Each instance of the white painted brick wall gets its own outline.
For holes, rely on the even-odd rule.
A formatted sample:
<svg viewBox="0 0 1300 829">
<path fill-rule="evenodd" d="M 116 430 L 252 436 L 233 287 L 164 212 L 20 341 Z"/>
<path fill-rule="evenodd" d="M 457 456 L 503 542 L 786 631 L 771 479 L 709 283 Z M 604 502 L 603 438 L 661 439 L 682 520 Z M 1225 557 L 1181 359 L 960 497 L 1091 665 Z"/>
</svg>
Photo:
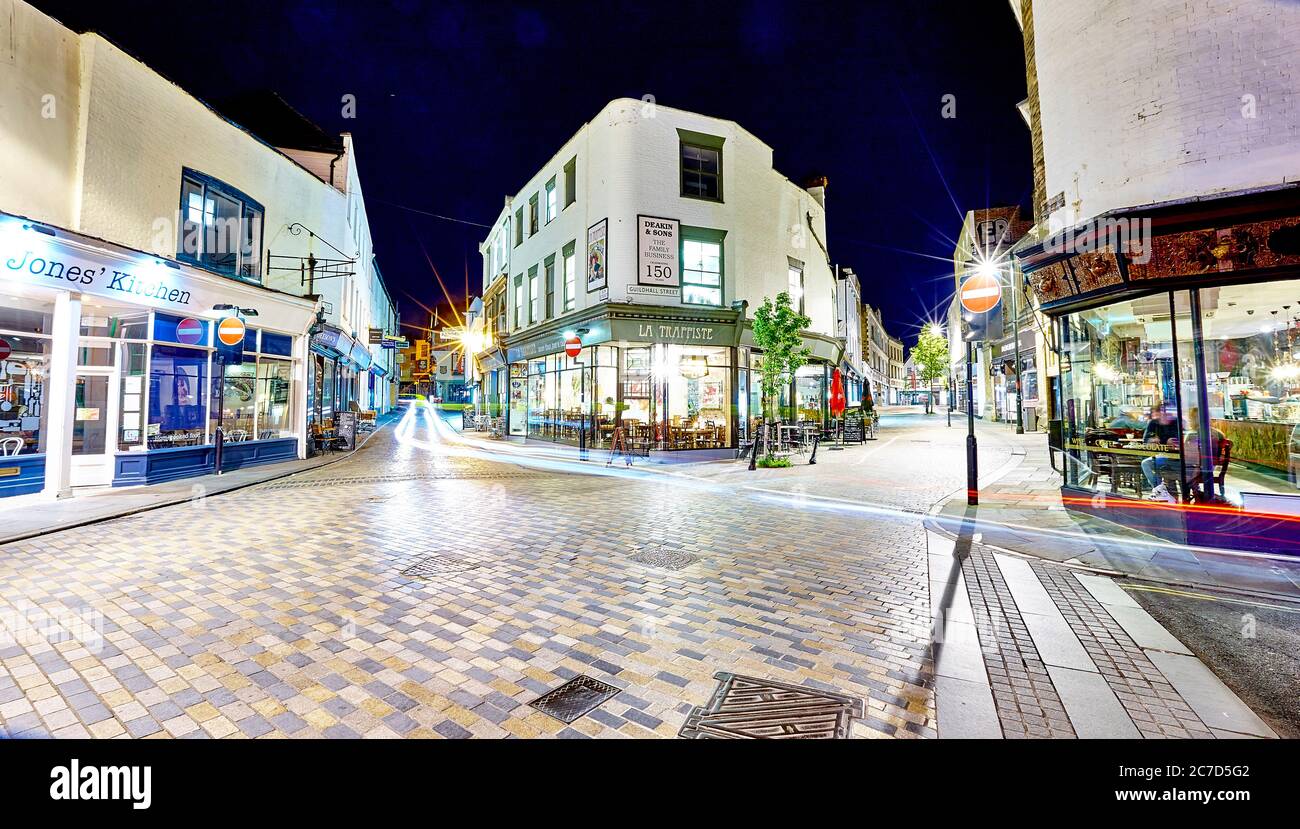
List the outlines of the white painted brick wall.
<svg viewBox="0 0 1300 829">
<path fill-rule="evenodd" d="M 1300 180 L 1300 4 L 1291 0 L 1034 0 L 1034 27 L 1048 198 L 1064 191 L 1067 207 L 1051 217 L 1054 223 L 1073 224 L 1117 208 L 1280 184 Z M 1255 97 L 1256 118 L 1243 117 L 1244 95 Z"/>
<path fill-rule="evenodd" d="M 576 133 L 514 197 L 514 207 L 523 206 L 526 223 L 528 199 L 538 193 L 544 222 L 545 184 L 554 175 L 562 188 L 564 163 L 577 156 L 578 201 L 519 247 L 510 247 L 511 291 L 514 275 L 525 274 L 553 253 L 558 259 L 566 243 L 576 241 L 578 268 L 578 310 L 599 303 L 599 294 L 585 291 L 586 228 L 603 218 L 609 218 L 609 300 L 623 302 L 628 284 L 636 284 L 637 257 L 635 227 L 637 214 L 678 219 L 683 225 L 728 231 L 724 245 L 725 308 L 735 299 L 748 299 L 751 315 L 765 297 L 787 290 L 787 255 L 804 262 L 806 306 L 814 332 L 835 336 L 835 279 L 822 251 L 810 233 L 792 235 L 791 225 L 804 225 L 804 214 L 810 211 L 817 236 L 825 243 L 825 210 L 808 194 L 772 168 L 772 149 L 734 123 L 659 105 L 649 114 L 638 99 L 615 99 Z M 680 196 L 678 127 L 723 138 L 723 203 L 717 204 Z M 493 237 L 490 231 L 483 244 L 484 251 Z M 509 307 L 513 325 L 513 292 Z"/>
</svg>

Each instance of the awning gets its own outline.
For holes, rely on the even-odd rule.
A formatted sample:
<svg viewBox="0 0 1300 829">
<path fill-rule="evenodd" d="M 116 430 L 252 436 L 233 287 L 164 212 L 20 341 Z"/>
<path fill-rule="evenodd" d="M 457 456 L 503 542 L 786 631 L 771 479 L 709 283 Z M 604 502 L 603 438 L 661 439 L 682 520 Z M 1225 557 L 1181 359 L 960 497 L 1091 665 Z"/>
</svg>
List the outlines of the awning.
<svg viewBox="0 0 1300 829">
<path fill-rule="evenodd" d="M 349 359 L 354 345 L 352 338 L 343 331 L 335 326 L 325 324 L 323 329 L 312 336 L 310 346 L 311 350 L 329 357 L 337 359 Z"/>
</svg>

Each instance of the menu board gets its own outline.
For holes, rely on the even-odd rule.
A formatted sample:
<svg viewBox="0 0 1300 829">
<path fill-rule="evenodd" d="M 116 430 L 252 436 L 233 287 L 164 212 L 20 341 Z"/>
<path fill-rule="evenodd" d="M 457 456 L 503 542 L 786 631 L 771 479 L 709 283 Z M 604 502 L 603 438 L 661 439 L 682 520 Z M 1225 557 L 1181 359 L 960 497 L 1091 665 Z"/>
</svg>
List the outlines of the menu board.
<svg viewBox="0 0 1300 829">
<path fill-rule="evenodd" d="M 335 415 L 335 423 L 336 437 L 344 443 L 348 450 L 356 449 L 357 413 L 350 411 L 337 411 Z"/>
<path fill-rule="evenodd" d="M 844 442 L 854 441 L 860 443 L 865 443 L 865 429 L 862 409 L 847 409 L 844 413 L 843 420 Z"/>
</svg>

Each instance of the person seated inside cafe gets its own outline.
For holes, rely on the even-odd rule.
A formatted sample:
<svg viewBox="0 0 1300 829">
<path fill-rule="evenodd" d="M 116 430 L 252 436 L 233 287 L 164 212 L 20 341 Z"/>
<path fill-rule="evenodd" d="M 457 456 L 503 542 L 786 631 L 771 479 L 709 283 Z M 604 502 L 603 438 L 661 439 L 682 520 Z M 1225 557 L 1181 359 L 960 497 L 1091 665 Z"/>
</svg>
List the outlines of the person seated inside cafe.
<svg viewBox="0 0 1300 829">
<path fill-rule="evenodd" d="M 1201 459 L 1201 440 L 1195 428 L 1186 434 L 1183 449 L 1183 461 L 1186 471 L 1186 479 L 1195 480 L 1200 469 Z M 1211 427 L 1209 451 L 1212 462 L 1217 461 L 1219 452 L 1226 435 L 1218 429 Z M 1194 428 L 1199 423 L 1199 410 L 1196 406 L 1189 409 L 1189 425 Z"/>
<path fill-rule="evenodd" d="M 1153 407 L 1144 431 L 1142 440 L 1144 445 L 1170 447 L 1170 451 L 1176 451 L 1179 433 L 1179 424 L 1172 407 Z M 1176 458 L 1159 456 L 1150 456 L 1141 461 L 1141 469 L 1152 489 L 1151 499 L 1172 502 L 1176 500 L 1169 491 L 1162 477 L 1161 472 L 1178 473 L 1178 462 Z"/>
</svg>

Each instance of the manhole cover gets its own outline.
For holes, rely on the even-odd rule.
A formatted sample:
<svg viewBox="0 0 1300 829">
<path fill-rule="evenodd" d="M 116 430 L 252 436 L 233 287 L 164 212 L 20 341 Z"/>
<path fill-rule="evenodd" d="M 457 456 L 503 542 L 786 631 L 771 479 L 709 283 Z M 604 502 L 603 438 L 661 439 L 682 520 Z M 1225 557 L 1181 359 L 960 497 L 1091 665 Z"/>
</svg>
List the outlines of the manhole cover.
<svg viewBox="0 0 1300 829">
<path fill-rule="evenodd" d="M 620 689 L 585 675 L 578 675 L 562 685 L 550 691 L 528 704 L 548 715 L 565 723 L 570 723 L 583 716 L 619 693 Z"/>
<path fill-rule="evenodd" d="M 443 556 L 434 555 L 423 558 L 407 568 L 401 571 L 401 575 L 411 578 L 424 579 L 452 572 L 458 572 L 478 568 L 478 564 L 471 561 Z"/>
<path fill-rule="evenodd" d="M 680 570 L 696 562 L 698 557 L 679 550 L 663 547 L 644 548 L 631 556 L 631 560 L 646 565 L 674 570 Z"/>
<path fill-rule="evenodd" d="M 764 679 L 719 672 L 713 677 L 721 682 L 707 705 L 694 708 L 679 732 L 679 737 L 691 739 L 847 739 L 852 718 L 863 716 L 863 701 L 852 697 Z"/>
</svg>

